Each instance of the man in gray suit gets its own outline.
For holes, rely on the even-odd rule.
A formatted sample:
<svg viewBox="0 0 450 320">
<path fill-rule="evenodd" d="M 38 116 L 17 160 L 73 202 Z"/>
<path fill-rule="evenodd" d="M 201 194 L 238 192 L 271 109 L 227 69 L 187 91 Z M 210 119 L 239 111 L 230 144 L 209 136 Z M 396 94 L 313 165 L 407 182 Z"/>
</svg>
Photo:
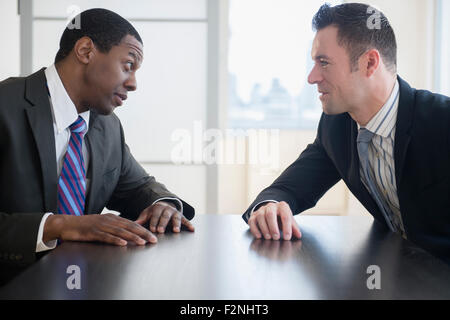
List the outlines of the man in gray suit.
<svg viewBox="0 0 450 320">
<path fill-rule="evenodd" d="M 194 217 L 194 208 L 168 191 L 164 186 L 148 175 L 132 156 L 125 142 L 123 130 L 118 118 L 113 112 L 127 97 L 127 92 L 137 90 L 135 74 L 143 61 L 143 43 L 138 33 L 130 23 L 115 13 L 104 9 L 93 9 L 80 13 L 80 28 L 66 28 L 62 36 L 54 65 L 23 78 L 10 78 L 0 83 L 0 265 L 2 269 L 16 271 L 36 260 L 36 253 L 56 248 L 57 241 L 98 241 L 116 245 L 157 243 L 154 232 L 164 233 L 170 225 L 173 232 L 180 232 L 182 226 L 193 232 L 193 225 L 188 221 Z M 98 215 L 105 208 L 121 212 L 121 217 L 112 214 Z M 10 272 L 2 271 L 0 283 L 10 276 Z"/>
</svg>

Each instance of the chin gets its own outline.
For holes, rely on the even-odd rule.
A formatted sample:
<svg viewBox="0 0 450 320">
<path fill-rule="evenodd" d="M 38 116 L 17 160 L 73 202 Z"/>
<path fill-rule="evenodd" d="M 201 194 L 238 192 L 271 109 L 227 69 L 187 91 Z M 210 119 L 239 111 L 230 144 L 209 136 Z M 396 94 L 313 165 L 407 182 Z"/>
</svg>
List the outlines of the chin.
<svg viewBox="0 0 450 320">
<path fill-rule="evenodd" d="M 323 112 L 327 115 L 336 115 L 344 113 L 345 112 L 343 112 L 334 106 L 327 105 L 323 104 L 322 106 Z"/>
<path fill-rule="evenodd" d="M 331 111 L 333 110 L 329 110 L 331 109 L 326 106 L 324 104 L 322 107 L 323 112 L 327 115 L 332 115 L 335 113 Z"/>
</svg>

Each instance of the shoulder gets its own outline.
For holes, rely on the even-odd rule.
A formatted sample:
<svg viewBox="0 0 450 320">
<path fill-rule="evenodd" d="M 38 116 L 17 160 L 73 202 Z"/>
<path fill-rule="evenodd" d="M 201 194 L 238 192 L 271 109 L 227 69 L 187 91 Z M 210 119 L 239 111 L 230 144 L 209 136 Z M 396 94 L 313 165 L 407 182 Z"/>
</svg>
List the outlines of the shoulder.
<svg viewBox="0 0 450 320">
<path fill-rule="evenodd" d="M 441 132 L 447 132 L 450 119 L 450 98 L 443 95 L 424 90 L 416 90 L 414 97 L 414 108 L 413 125 L 414 131 L 422 132 L 425 135 L 430 135 L 434 136 L 443 134 Z"/>
<path fill-rule="evenodd" d="M 416 90 L 415 98 L 416 102 L 416 107 L 418 112 L 430 115 L 436 116 L 440 114 L 448 114 L 450 111 L 450 97 L 441 94 L 433 93 L 429 91 L 425 90 Z"/>
<path fill-rule="evenodd" d="M 420 143 L 433 141 L 433 145 L 437 146 L 441 146 L 447 143 L 447 138 L 449 130 L 450 114 L 450 97 L 432 92 L 427 90 L 419 90 L 407 86 L 403 92 L 405 97 L 399 96 L 402 102 L 399 106 L 399 118 L 397 122 L 397 126 L 406 126 L 411 123 L 410 132 L 415 139 Z"/>
<path fill-rule="evenodd" d="M 33 103 L 34 99 L 40 99 L 44 94 L 46 97 L 45 84 L 46 78 L 45 80 L 44 67 L 38 71 L 25 77 L 10 77 L 0 82 L 0 110 L 5 110 L 10 111 L 23 108 L 24 107 L 29 106 L 29 103 Z"/>
<path fill-rule="evenodd" d="M 0 106 L 2 106 L 6 103 L 10 103 L 11 99 L 18 98 L 24 98 L 25 86 L 26 81 L 26 77 L 10 77 L 0 82 Z"/>
<path fill-rule="evenodd" d="M 0 81 L 0 90 L 2 90 L 2 91 L 8 88 L 23 84 L 25 83 L 26 77 L 10 77 L 2 81 Z"/>
<path fill-rule="evenodd" d="M 432 119 L 435 121 L 440 117 L 449 115 L 450 111 L 450 97 L 426 90 L 421 90 L 410 87 L 408 83 L 403 80 L 399 76 L 400 88 L 400 99 L 401 107 L 414 110 L 415 117 L 423 118 L 423 120 Z"/>
</svg>

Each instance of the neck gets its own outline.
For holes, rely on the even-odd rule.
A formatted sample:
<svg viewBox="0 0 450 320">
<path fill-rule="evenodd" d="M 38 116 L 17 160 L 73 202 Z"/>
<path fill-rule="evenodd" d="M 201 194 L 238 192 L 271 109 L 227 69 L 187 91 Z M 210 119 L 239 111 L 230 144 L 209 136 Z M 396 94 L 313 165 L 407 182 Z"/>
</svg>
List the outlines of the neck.
<svg viewBox="0 0 450 320">
<path fill-rule="evenodd" d="M 370 121 L 379 111 L 387 101 L 392 93 L 394 88 L 396 79 L 396 75 L 393 76 L 385 77 L 382 79 L 375 80 L 372 85 L 365 91 L 369 93 L 366 97 L 362 102 L 358 104 L 358 108 L 349 113 L 352 118 L 362 127 L 365 127 Z"/>
<path fill-rule="evenodd" d="M 65 60 L 55 64 L 56 69 L 59 76 L 62 82 L 64 87 L 75 106 L 79 114 L 89 110 L 83 102 L 82 95 L 83 90 L 82 85 L 82 79 L 81 74 L 79 70 L 76 66 L 72 66 L 70 62 Z"/>
</svg>

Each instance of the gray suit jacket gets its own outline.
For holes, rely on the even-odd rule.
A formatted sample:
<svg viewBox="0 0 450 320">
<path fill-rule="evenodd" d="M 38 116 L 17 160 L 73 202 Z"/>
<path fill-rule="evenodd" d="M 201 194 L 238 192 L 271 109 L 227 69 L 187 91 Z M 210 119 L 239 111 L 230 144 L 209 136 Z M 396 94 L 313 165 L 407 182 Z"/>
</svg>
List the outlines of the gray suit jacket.
<svg viewBox="0 0 450 320">
<path fill-rule="evenodd" d="M 46 84 L 44 69 L 24 78 L 10 78 L 0 83 L 0 265 L 18 267 L 32 263 L 36 257 L 35 250 L 39 225 L 43 215 L 47 212 L 57 212 L 57 170 L 53 122 Z M 90 163 L 87 175 L 91 180 L 89 191 L 86 198 L 85 214 L 99 214 L 105 206 L 109 209 L 121 212 L 121 216 L 130 219 L 136 219 L 140 212 L 160 197 L 176 197 L 152 177 L 148 175 L 132 156 L 125 142 L 123 130 L 117 115 L 102 116 L 91 111 L 89 129 L 85 139 L 90 155 Z M 194 209 L 183 201 L 184 215 L 191 220 L 194 215 Z"/>
</svg>

